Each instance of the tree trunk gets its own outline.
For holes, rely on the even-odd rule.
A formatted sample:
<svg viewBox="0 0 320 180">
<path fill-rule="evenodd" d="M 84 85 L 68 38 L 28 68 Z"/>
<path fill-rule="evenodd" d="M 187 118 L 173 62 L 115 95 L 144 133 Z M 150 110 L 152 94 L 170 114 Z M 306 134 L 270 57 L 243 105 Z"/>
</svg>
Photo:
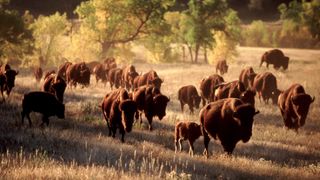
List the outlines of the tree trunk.
<svg viewBox="0 0 320 180">
<path fill-rule="evenodd" d="M 113 44 L 111 43 L 106 42 L 102 42 L 101 45 L 102 47 L 101 58 L 106 57 L 107 54 L 110 49 L 111 48 Z"/>
<path fill-rule="evenodd" d="M 204 60 L 207 65 L 208 63 L 207 50 L 206 45 L 204 48 Z"/>
<path fill-rule="evenodd" d="M 194 62 L 197 63 L 198 63 L 198 56 L 200 45 L 198 44 L 196 44 L 195 51 L 195 57 Z"/>
<path fill-rule="evenodd" d="M 189 54 L 190 54 L 191 63 L 193 63 L 194 62 L 192 50 L 191 46 L 188 45 Z"/>
<path fill-rule="evenodd" d="M 182 49 L 183 57 L 182 61 L 185 62 L 186 60 L 185 46 L 183 44 Z"/>
</svg>

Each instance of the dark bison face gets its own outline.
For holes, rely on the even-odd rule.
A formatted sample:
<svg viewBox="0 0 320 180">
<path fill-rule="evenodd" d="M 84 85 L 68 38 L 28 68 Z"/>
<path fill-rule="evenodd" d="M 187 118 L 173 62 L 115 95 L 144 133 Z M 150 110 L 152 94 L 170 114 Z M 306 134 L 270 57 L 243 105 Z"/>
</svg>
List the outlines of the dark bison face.
<svg viewBox="0 0 320 180">
<path fill-rule="evenodd" d="M 289 59 L 289 57 L 285 56 L 284 57 L 283 61 L 283 65 L 282 65 L 284 70 L 288 69 Z"/>
<path fill-rule="evenodd" d="M 314 102 L 315 98 L 316 97 L 311 98 L 311 96 L 307 94 L 299 94 L 292 97 L 291 96 L 291 100 L 294 106 L 294 110 L 298 116 L 298 119 L 299 127 L 303 126 L 305 124 L 305 120 L 307 116 L 309 110 L 310 104 Z"/>
<path fill-rule="evenodd" d="M 86 86 L 89 86 L 90 82 L 90 70 L 91 69 L 87 68 L 86 69 L 81 71 L 80 74 L 81 72 L 80 77 L 81 81 L 80 79 L 81 82 L 80 83 Z"/>
<path fill-rule="evenodd" d="M 131 100 L 125 100 L 120 103 L 119 108 L 122 114 L 121 116 L 122 120 L 122 125 L 123 125 L 126 132 L 131 132 L 134 120 L 134 115 L 137 110 L 137 106 L 135 102 Z"/>
<path fill-rule="evenodd" d="M 156 79 L 152 80 L 152 85 L 157 88 L 160 89 L 161 87 L 161 85 L 163 82 L 164 81 L 159 78 L 154 78 Z"/>
<path fill-rule="evenodd" d="M 244 104 L 237 107 L 232 116 L 240 122 L 241 134 L 242 137 L 241 138 L 244 143 L 249 141 L 250 137 L 251 138 L 252 133 L 252 129 L 254 118 L 253 120 L 254 115 L 258 114 L 260 112 L 258 111 L 256 112 L 254 107 L 252 105 L 248 104 Z"/>
<path fill-rule="evenodd" d="M 17 71 L 9 69 L 10 70 L 6 70 L 4 74 L 5 74 L 6 78 L 6 87 L 7 93 L 9 96 L 12 89 L 15 85 L 15 78 L 17 74 L 18 76 L 19 71 Z"/>
<path fill-rule="evenodd" d="M 153 109 L 155 113 L 155 116 L 156 114 L 161 121 L 166 114 L 166 109 L 167 103 L 171 100 L 165 96 L 161 94 L 159 94 L 154 97 L 153 98 Z"/>
<path fill-rule="evenodd" d="M 197 108 L 198 110 L 201 100 L 201 96 L 196 95 L 195 97 L 194 95 L 194 102 L 195 108 Z"/>
<path fill-rule="evenodd" d="M 244 91 L 242 94 L 241 92 L 240 98 L 243 102 L 248 103 L 252 105 L 254 108 L 255 102 L 255 98 L 256 92 L 252 90 L 248 90 Z"/>
<path fill-rule="evenodd" d="M 276 105 L 278 101 L 278 98 L 281 92 L 279 89 L 276 89 L 276 90 L 272 92 L 271 98 L 274 105 Z"/>
<path fill-rule="evenodd" d="M 58 105 L 56 114 L 58 118 L 63 119 L 65 118 L 65 105 L 61 103 L 61 104 Z"/>
<path fill-rule="evenodd" d="M 66 86 L 66 82 L 61 78 L 56 78 L 52 85 L 52 87 L 54 90 L 58 100 L 61 102 L 63 102 L 64 93 L 67 85 Z"/>
</svg>

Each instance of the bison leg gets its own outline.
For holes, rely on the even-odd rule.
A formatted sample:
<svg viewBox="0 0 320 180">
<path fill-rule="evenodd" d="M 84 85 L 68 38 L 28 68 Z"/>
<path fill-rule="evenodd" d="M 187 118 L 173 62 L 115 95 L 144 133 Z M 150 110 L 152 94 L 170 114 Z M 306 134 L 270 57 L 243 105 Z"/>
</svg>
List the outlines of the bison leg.
<svg viewBox="0 0 320 180">
<path fill-rule="evenodd" d="M 115 138 L 116 131 L 116 127 L 111 127 L 112 135 L 113 138 Z"/>
<path fill-rule="evenodd" d="M 204 154 L 208 159 L 209 156 L 208 145 L 210 141 L 210 137 L 208 135 L 203 128 L 204 143 L 205 148 L 204 153 Z"/>
<path fill-rule="evenodd" d="M 235 147 L 236 143 L 222 143 L 221 141 L 221 143 L 223 147 L 225 152 L 229 155 L 231 155 Z"/>
<path fill-rule="evenodd" d="M 189 141 L 189 155 L 193 157 L 194 153 L 194 148 L 193 144 L 194 142 L 190 140 Z"/>
<path fill-rule="evenodd" d="M 149 125 L 149 131 L 152 131 L 153 130 L 152 125 L 152 116 L 150 117 L 151 116 L 147 116 L 147 118 Z"/>
<path fill-rule="evenodd" d="M 189 105 L 190 113 L 190 114 L 194 114 L 194 110 L 192 105 Z"/>
<path fill-rule="evenodd" d="M 32 124 L 31 119 L 29 113 L 25 113 L 23 110 L 21 114 L 22 116 L 22 126 L 24 123 L 24 117 L 26 116 L 29 122 L 29 127 L 32 127 Z"/>
<path fill-rule="evenodd" d="M 204 97 L 200 97 L 202 98 L 202 102 L 203 108 L 205 106 L 206 102 L 205 98 Z"/>
<path fill-rule="evenodd" d="M 121 138 L 121 142 L 124 143 L 124 139 L 125 131 L 123 127 L 119 129 L 120 134 L 122 135 Z"/>
<path fill-rule="evenodd" d="M 181 152 L 183 150 L 183 146 L 182 145 L 183 139 L 181 137 L 178 142 L 179 144 L 179 151 Z"/>
<path fill-rule="evenodd" d="M 294 124 L 292 120 L 291 116 L 286 113 L 282 113 L 284 114 L 283 117 L 284 123 L 287 128 L 292 129 L 294 126 Z"/>
<path fill-rule="evenodd" d="M 180 102 L 181 110 L 182 114 L 184 111 L 184 104 L 181 100 Z"/>
</svg>

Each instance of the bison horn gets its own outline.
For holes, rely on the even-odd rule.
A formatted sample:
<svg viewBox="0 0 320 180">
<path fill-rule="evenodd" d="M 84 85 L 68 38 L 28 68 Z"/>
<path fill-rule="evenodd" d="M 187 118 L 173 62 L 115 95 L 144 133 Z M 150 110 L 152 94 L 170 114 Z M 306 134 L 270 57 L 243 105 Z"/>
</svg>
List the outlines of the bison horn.
<svg viewBox="0 0 320 180">
<path fill-rule="evenodd" d="M 259 110 L 255 112 L 254 115 L 259 114 L 261 112 Z"/>
<path fill-rule="evenodd" d="M 314 102 L 315 98 L 315 97 L 314 95 L 311 101 L 311 103 Z"/>
</svg>

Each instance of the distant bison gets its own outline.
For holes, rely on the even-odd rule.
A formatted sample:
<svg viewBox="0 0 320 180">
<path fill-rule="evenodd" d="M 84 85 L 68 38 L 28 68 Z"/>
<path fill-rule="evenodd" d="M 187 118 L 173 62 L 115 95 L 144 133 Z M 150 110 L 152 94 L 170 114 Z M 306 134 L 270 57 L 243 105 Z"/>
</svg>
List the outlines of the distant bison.
<svg viewBox="0 0 320 180">
<path fill-rule="evenodd" d="M 228 72 L 228 66 L 226 60 L 219 60 L 216 65 L 216 72 L 217 74 L 219 70 L 221 75 L 222 75 Z"/>
<path fill-rule="evenodd" d="M 72 63 L 67 61 L 68 62 L 64 62 L 66 63 L 60 65 L 58 68 L 57 74 L 61 77 L 65 79 L 66 81 L 66 72 L 68 68 L 68 67 L 72 65 Z"/>
<path fill-rule="evenodd" d="M 135 88 L 146 85 L 151 85 L 159 89 L 161 88 L 161 83 L 162 85 L 163 81 L 154 70 L 150 70 L 150 71 L 142 75 L 136 77 L 134 81 L 134 88 Z"/>
<path fill-rule="evenodd" d="M 268 69 L 269 64 L 273 64 L 274 68 L 274 69 L 278 70 L 281 66 L 285 71 L 288 67 L 289 61 L 289 57 L 285 56 L 284 55 L 282 51 L 278 49 L 275 49 L 268 51 L 263 54 L 261 58 L 260 68 L 262 66 L 263 62 L 266 62 L 267 65 L 266 65 Z"/>
<path fill-rule="evenodd" d="M 198 109 L 201 101 L 201 96 L 199 96 L 199 95 L 196 88 L 192 85 L 187 85 L 189 86 L 184 86 L 179 89 L 178 92 L 178 100 L 180 101 L 181 109 L 182 113 L 184 108 L 183 108 L 185 104 L 188 104 L 190 111 L 191 114 L 195 113 L 193 109 L 194 107 Z"/>
<path fill-rule="evenodd" d="M 194 122 L 178 122 L 175 126 L 175 152 L 177 152 L 178 148 L 178 143 L 180 152 L 182 151 L 182 141 L 184 140 L 188 140 L 189 146 L 189 153 L 192 157 L 194 153 L 194 148 L 193 143 L 202 135 L 201 130 L 201 126 Z"/>
<path fill-rule="evenodd" d="M 44 81 L 44 83 L 42 89 L 43 91 L 51 93 L 55 95 L 58 100 L 62 103 L 63 101 L 64 93 L 67 85 L 64 79 L 58 75 L 56 74 L 50 74 Z"/>
<path fill-rule="evenodd" d="M 17 74 L 18 76 L 19 71 L 14 71 L 16 70 L 11 69 L 9 65 L 4 65 L 1 67 L 0 76 L 0 87 L 1 93 L 3 100 L 4 101 L 5 101 L 4 94 L 2 93 L 7 92 L 5 93 L 9 96 L 13 87 L 15 86 L 15 78 Z"/>
<path fill-rule="evenodd" d="M 22 102 L 22 113 L 21 111 L 22 119 L 22 124 L 24 124 L 24 119 L 25 115 L 28 119 L 30 128 L 32 124 L 29 114 L 32 112 L 37 112 L 43 114 L 42 121 L 41 127 L 45 123 L 46 123 L 48 127 L 49 123 L 49 117 L 51 116 L 55 116 L 55 115 L 59 118 L 64 118 L 65 108 L 64 104 L 63 104 L 57 100 L 57 99 L 53 94 L 45 92 L 40 92 L 34 91 L 36 92 L 30 92 L 24 95 Z"/>
<path fill-rule="evenodd" d="M 252 67 L 248 67 L 244 69 L 241 72 L 239 77 L 239 81 L 243 83 L 245 88 L 247 89 L 251 89 L 253 87 L 253 83 L 254 79 L 257 74 L 254 71 Z"/>
<path fill-rule="evenodd" d="M 112 90 L 114 85 L 116 87 L 114 88 L 119 88 L 121 86 L 122 82 L 122 69 L 120 68 L 113 68 L 111 69 L 110 69 L 108 73 L 108 77 L 110 85 L 110 87 Z"/>
<path fill-rule="evenodd" d="M 94 74 L 96 79 L 96 82 L 97 84 L 100 79 L 102 82 L 102 83 L 106 84 L 106 83 L 108 79 L 107 76 L 108 78 L 108 73 L 109 69 L 107 68 L 105 64 L 99 64 L 101 63 L 97 64 L 96 65 L 93 69 L 92 73 Z"/>
<path fill-rule="evenodd" d="M 125 89 L 121 88 L 116 90 L 115 90 L 107 94 L 104 98 L 101 105 L 103 114 L 107 123 L 107 125 L 109 129 L 109 136 L 110 136 L 112 132 L 112 137 L 115 137 L 117 127 L 118 129 L 119 127 L 119 132 L 122 134 L 121 141 L 124 142 L 124 138 L 125 132 L 131 132 L 134 120 L 134 115 L 137 109 L 136 103 L 129 98 L 129 94 L 128 93 Z"/>
<path fill-rule="evenodd" d="M 73 64 L 69 66 L 68 67 L 66 73 L 66 80 L 70 87 L 74 86 L 75 87 L 76 87 L 78 83 L 84 86 L 89 86 L 90 82 L 90 70 L 83 61 L 82 63 Z"/>
<path fill-rule="evenodd" d="M 296 129 L 294 130 L 298 131 L 298 128 L 302 127 L 305 123 L 309 109 L 311 103 L 313 103 L 315 99 L 315 97 L 311 98 L 310 94 L 306 94 L 304 89 L 302 85 L 298 84 L 293 84 L 293 85 L 279 95 L 278 101 L 278 105 L 280 109 L 283 118 L 284 124 L 287 128 L 292 129 Z"/>
<path fill-rule="evenodd" d="M 257 75 L 254 80 L 253 88 L 258 94 L 259 99 L 261 102 L 261 96 L 265 103 L 268 103 L 268 101 L 271 97 L 273 104 L 277 104 L 277 100 L 279 95 L 281 91 L 277 88 L 277 82 L 276 78 L 272 73 L 268 72 L 263 72 L 265 73 L 259 74 Z"/>
<path fill-rule="evenodd" d="M 34 70 L 34 75 L 37 82 L 41 82 L 40 81 L 43 75 L 43 71 L 41 67 L 39 66 L 37 67 L 35 67 Z"/>
<path fill-rule="evenodd" d="M 43 80 L 44 79 L 45 80 L 49 75 L 57 73 L 54 71 L 56 70 L 47 70 L 44 74 Z"/>
<path fill-rule="evenodd" d="M 214 95 L 214 87 L 224 82 L 223 76 L 222 78 L 220 75 L 215 74 L 208 77 L 202 79 L 200 86 L 200 92 L 202 100 L 203 107 L 206 103 L 206 99 L 209 102 Z"/>
<path fill-rule="evenodd" d="M 128 90 L 133 90 L 134 88 L 133 83 L 134 85 L 134 79 L 139 75 L 136 71 L 135 66 L 131 65 L 129 65 L 123 68 L 122 76 L 123 86 Z"/>
<path fill-rule="evenodd" d="M 256 112 L 254 107 L 247 103 L 243 103 L 240 99 L 234 98 L 228 98 L 220 100 L 207 104 L 200 112 L 200 121 L 202 133 L 204 137 L 205 152 L 204 152 L 207 157 L 209 156 L 208 147 L 209 142 L 211 137 L 215 139 L 215 140 L 219 139 L 224 149 L 228 154 L 232 154 L 233 151 L 237 143 L 241 140 L 245 143 L 249 141 L 251 137 L 252 133 L 252 128 L 254 119 L 253 118 L 259 111 Z"/>
<path fill-rule="evenodd" d="M 92 74 L 94 69 L 96 65 L 100 64 L 102 64 L 97 61 L 89 61 L 91 62 L 87 62 L 86 65 L 89 69 L 91 74 Z"/>
<path fill-rule="evenodd" d="M 145 116 L 147 119 L 149 123 L 149 129 L 151 132 L 152 128 L 152 121 L 154 116 L 158 116 L 159 120 L 162 120 L 163 118 L 166 114 L 166 110 L 167 104 L 170 100 L 168 97 L 160 93 L 160 91 L 158 88 L 151 86 L 144 86 L 137 88 L 133 93 L 133 100 L 137 103 L 137 107 L 138 111 L 136 115 L 136 119 L 139 119 L 140 116 L 140 123 L 142 123 L 142 112 L 144 112 Z"/>
</svg>

